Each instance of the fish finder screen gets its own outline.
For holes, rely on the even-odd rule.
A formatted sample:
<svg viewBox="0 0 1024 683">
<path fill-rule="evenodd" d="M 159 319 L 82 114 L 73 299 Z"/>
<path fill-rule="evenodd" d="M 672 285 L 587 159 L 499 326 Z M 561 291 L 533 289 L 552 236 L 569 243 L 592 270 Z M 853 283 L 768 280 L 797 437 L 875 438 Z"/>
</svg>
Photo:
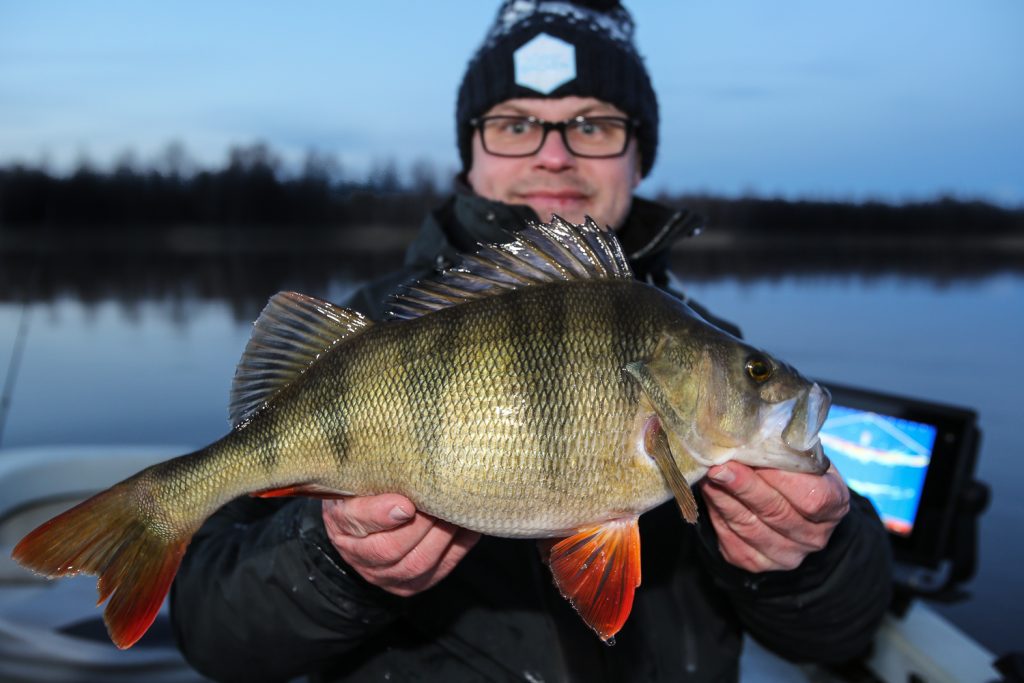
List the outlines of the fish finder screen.
<svg viewBox="0 0 1024 683">
<path fill-rule="evenodd" d="M 849 407 L 833 404 L 827 419 L 820 432 L 821 443 L 826 453 L 840 471 L 849 486 L 872 501 L 889 531 L 902 536 L 909 536 L 912 531 L 938 429 L 931 425 Z"/>
</svg>

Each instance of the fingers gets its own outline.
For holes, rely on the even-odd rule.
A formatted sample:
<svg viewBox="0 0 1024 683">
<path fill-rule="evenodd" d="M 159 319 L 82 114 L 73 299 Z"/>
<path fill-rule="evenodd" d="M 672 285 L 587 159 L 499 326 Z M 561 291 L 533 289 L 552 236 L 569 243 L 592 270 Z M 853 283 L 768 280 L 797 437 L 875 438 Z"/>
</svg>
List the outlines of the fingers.
<svg viewBox="0 0 1024 683">
<path fill-rule="evenodd" d="M 806 555 L 824 548 L 834 528 L 849 508 L 849 491 L 834 469 L 821 476 L 762 469 L 754 470 L 736 462 L 710 469 L 708 479 L 701 483 L 701 490 L 708 505 L 709 515 L 717 533 L 723 556 L 731 563 L 751 571 L 761 571 L 796 568 Z"/>
<path fill-rule="evenodd" d="M 432 587 L 451 572 L 476 544 L 480 538 L 480 534 L 469 530 L 456 527 L 455 535 L 435 563 L 431 561 L 427 570 L 417 575 L 412 580 L 403 578 L 408 567 L 396 566 L 392 569 L 396 574 L 400 585 L 395 586 L 391 591 L 399 595 L 407 596 L 412 595 Z"/>
<path fill-rule="evenodd" d="M 718 537 L 720 550 L 727 561 L 750 571 L 763 571 L 792 569 L 798 566 L 806 555 L 819 549 L 818 543 L 808 540 L 791 538 L 771 527 L 731 494 L 710 483 L 702 486 L 702 492 L 708 505 L 709 516 Z"/>
<path fill-rule="evenodd" d="M 420 542 L 414 545 L 404 554 L 397 550 L 398 559 L 390 564 L 353 565 L 368 581 L 392 593 L 405 597 L 416 594 L 433 586 L 452 571 L 479 539 L 480 534 L 422 515 L 432 525 Z"/>
<path fill-rule="evenodd" d="M 712 468 L 709 472 L 709 480 L 721 490 L 729 493 L 733 499 L 767 524 L 780 531 L 800 525 L 800 518 L 812 523 L 830 523 L 842 518 L 849 509 L 849 491 L 833 466 L 825 475 L 817 475 L 788 472 L 775 469 L 753 469 L 738 463 L 729 463 L 723 466 Z"/>
<path fill-rule="evenodd" d="M 341 534 L 357 537 L 365 537 L 370 534 L 395 528 L 409 521 L 415 513 L 415 506 L 406 497 L 395 494 L 384 494 L 375 496 L 364 496 L 327 500 L 323 504 L 325 524 L 329 524 L 328 531 L 334 530 Z"/>
<path fill-rule="evenodd" d="M 833 464 L 824 475 L 817 475 L 787 472 L 773 469 L 765 469 L 757 471 L 763 481 L 784 496 L 796 512 L 808 520 L 818 522 L 827 522 L 840 519 L 848 512 L 850 499 L 849 490 Z"/>
<path fill-rule="evenodd" d="M 394 568 L 403 570 L 410 574 L 420 574 L 429 570 L 451 543 L 458 528 L 427 515 L 417 514 L 412 521 L 399 529 L 373 534 L 365 538 L 348 537 L 339 539 L 338 547 L 350 556 L 352 564 L 365 568 L 379 570 L 378 574 L 385 574 L 387 569 Z"/>
<path fill-rule="evenodd" d="M 386 494 L 377 496 L 358 497 L 323 502 L 323 515 L 325 528 L 332 543 L 346 562 L 370 583 L 398 595 L 408 596 L 430 587 L 449 574 L 479 539 L 479 535 L 416 511 L 411 502 L 402 496 Z"/>
<path fill-rule="evenodd" d="M 742 536 L 734 530 L 730 522 L 726 521 L 721 512 L 709 504 L 709 517 L 718 537 L 720 553 L 729 563 L 752 572 L 759 572 L 796 569 L 807 554 L 804 549 L 796 546 L 780 535 L 770 530 L 765 531 L 760 535 L 747 532 Z M 760 539 L 758 543 L 748 542 L 743 536 L 750 536 Z"/>
</svg>

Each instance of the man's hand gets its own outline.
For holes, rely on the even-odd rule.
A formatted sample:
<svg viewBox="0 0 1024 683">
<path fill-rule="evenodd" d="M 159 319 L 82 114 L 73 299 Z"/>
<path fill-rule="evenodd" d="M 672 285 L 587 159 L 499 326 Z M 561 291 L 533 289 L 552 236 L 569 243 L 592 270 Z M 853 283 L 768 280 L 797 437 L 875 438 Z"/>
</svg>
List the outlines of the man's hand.
<svg viewBox="0 0 1024 683">
<path fill-rule="evenodd" d="M 719 549 L 726 560 L 737 567 L 753 572 L 795 569 L 809 553 L 824 549 L 836 525 L 849 510 L 849 490 L 833 465 L 823 476 L 786 472 L 775 469 L 753 469 L 742 464 L 730 462 L 724 465 L 712 467 L 700 486 L 719 540 Z"/>
<path fill-rule="evenodd" d="M 428 589 L 447 576 L 477 542 L 481 535 L 418 512 L 407 498 L 395 493 L 324 501 L 322 508 L 323 519 L 328 536 L 342 558 L 368 582 L 396 595 L 407 597 Z"/>
</svg>

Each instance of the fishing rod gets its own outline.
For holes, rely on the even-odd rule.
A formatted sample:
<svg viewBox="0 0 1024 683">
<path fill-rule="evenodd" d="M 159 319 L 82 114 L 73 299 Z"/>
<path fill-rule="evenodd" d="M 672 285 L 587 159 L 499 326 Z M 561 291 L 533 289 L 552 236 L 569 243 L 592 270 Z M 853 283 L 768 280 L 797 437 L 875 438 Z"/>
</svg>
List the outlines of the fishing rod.
<svg viewBox="0 0 1024 683">
<path fill-rule="evenodd" d="M 2 392 L 0 392 L 0 446 L 2 446 L 6 423 L 12 401 L 14 388 L 24 353 L 24 349 L 29 330 L 30 310 L 28 301 L 23 303 L 19 324 L 10 358 Z"/>
</svg>

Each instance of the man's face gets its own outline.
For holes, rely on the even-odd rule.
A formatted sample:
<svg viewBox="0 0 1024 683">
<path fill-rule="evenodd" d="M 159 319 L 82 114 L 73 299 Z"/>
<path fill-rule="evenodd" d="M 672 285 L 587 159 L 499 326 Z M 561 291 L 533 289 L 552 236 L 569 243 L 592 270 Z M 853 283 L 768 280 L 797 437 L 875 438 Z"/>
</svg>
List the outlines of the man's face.
<svg viewBox="0 0 1024 683">
<path fill-rule="evenodd" d="M 640 162 L 635 139 L 631 139 L 624 155 L 610 158 L 586 158 L 574 156 L 566 147 L 558 131 L 550 131 L 541 149 L 529 157 L 499 157 L 484 151 L 478 129 L 473 135 L 472 162 L 467 178 L 472 189 L 481 197 L 509 204 L 525 204 L 531 207 L 541 220 L 548 221 L 553 213 L 571 222 L 582 223 L 584 216 L 590 216 L 601 226 L 610 225 L 614 229 L 620 228 L 630 209 L 633 191 L 641 179 Z M 553 122 L 568 120 L 578 116 L 626 116 L 620 109 L 596 99 L 571 96 L 557 99 L 525 98 L 508 100 L 491 108 L 485 115 L 531 116 Z"/>
</svg>

